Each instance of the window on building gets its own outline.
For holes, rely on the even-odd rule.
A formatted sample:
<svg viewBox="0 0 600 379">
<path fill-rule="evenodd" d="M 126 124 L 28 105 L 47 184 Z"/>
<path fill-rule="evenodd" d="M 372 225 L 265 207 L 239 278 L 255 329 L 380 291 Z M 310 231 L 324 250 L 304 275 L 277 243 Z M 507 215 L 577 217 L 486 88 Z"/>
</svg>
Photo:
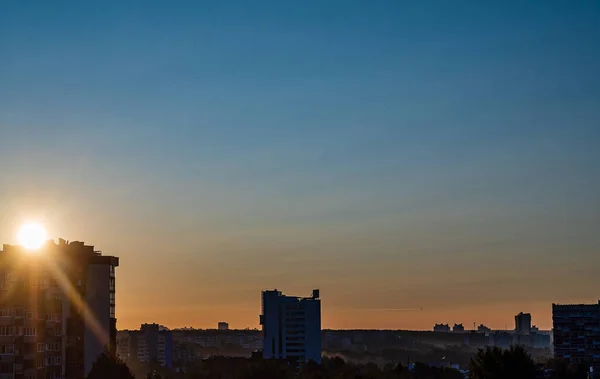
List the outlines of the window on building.
<svg viewBox="0 0 600 379">
<path fill-rule="evenodd" d="M 25 327 L 24 330 L 24 335 L 27 336 L 36 336 L 36 328 L 34 327 Z"/>
<path fill-rule="evenodd" d="M 0 363 L 0 373 L 3 374 L 12 374 L 13 372 L 13 363 Z"/>
<path fill-rule="evenodd" d="M 61 349 L 61 344 L 57 342 L 55 343 L 50 343 L 46 344 L 46 350 L 49 351 L 60 351 Z"/>
<path fill-rule="evenodd" d="M 2 307 L 4 308 L 1 308 L 1 317 L 10 317 L 10 308 L 6 307 Z"/>
<path fill-rule="evenodd" d="M 25 318 L 28 319 L 33 319 L 33 312 L 26 312 Z"/>
<path fill-rule="evenodd" d="M 55 315 L 50 313 L 49 313 L 47 314 L 46 315 L 46 320 L 49 321 L 55 321 Z"/>
<path fill-rule="evenodd" d="M 37 351 L 40 352 L 44 352 L 44 344 L 42 343 L 37 343 Z"/>
<path fill-rule="evenodd" d="M 37 359 L 36 360 L 36 367 L 39 369 L 44 368 L 44 360 L 43 358 L 39 358 Z"/>
<path fill-rule="evenodd" d="M 0 336 L 11 336 L 15 333 L 14 332 L 13 326 L 6 326 L 2 325 L 4 326 L 0 326 Z"/>
<path fill-rule="evenodd" d="M 8 344 L 6 345 L 0 345 L 0 355 L 13 355 L 14 353 L 14 345 L 12 344 Z"/>
</svg>

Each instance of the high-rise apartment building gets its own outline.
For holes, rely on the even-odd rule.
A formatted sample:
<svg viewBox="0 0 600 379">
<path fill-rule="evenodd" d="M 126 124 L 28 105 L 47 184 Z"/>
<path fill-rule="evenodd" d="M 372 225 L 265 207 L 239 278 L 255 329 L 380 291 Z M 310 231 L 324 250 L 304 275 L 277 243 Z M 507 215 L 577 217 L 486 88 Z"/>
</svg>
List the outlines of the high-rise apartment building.
<svg viewBox="0 0 600 379">
<path fill-rule="evenodd" d="M 595 367 L 596 371 L 600 370 L 600 300 L 597 304 L 582 304 L 564 305 L 552 304 L 554 349 L 555 358 L 559 359 L 563 359 L 571 363 L 584 363 Z"/>
<path fill-rule="evenodd" d="M 173 345 L 172 332 L 166 328 L 157 324 L 142 324 L 139 330 L 125 330 L 117 332 L 117 355 L 127 363 L 145 364 L 153 361 L 158 362 L 162 367 L 172 368 L 173 356 Z"/>
<path fill-rule="evenodd" d="M 531 332 L 531 314 L 521 312 L 515 316 L 515 333 L 521 335 L 529 335 Z"/>
<path fill-rule="evenodd" d="M 104 255 L 82 242 L 69 242 L 60 239 L 58 244 L 50 241 L 37 251 L 27 250 L 20 246 L 4 245 L 0 255 L 0 356 L 0 378 L 27 379 L 84 379 L 98 357 L 107 348 L 114 351 L 116 346 L 115 289 L 115 268 L 119 263 L 119 258 Z"/>
<path fill-rule="evenodd" d="M 263 358 L 268 359 L 284 359 L 298 363 L 313 361 L 321 363 L 321 302 L 319 298 L 319 290 L 314 290 L 311 297 L 300 297 L 286 296 L 276 290 L 262 291 L 262 313 L 260 318 L 263 334 Z"/>
</svg>

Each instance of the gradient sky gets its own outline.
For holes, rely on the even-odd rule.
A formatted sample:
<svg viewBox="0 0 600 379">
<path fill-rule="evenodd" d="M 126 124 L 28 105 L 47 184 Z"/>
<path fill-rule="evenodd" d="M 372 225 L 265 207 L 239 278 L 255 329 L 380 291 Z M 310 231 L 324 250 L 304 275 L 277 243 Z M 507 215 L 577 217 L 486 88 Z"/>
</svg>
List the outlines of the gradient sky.
<svg viewBox="0 0 600 379">
<path fill-rule="evenodd" d="M 258 327 L 261 289 L 276 288 L 295 295 L 309 295 L 313 287 L 322 289 L 324 328 L 431 328 L 434 322 L 484 323 L 495 328 L 511 327 L 518 311 L 532 311 L 534 324 L 549 328 L 551 302 L 595 302 L 600 291 L 600 1 L 212 1 L 4 1 L 0 4 L 0 242 L 15 243 L 15 231 L 23 220 L 44 221 L 51 236 L 82 240 L 122 259 L 117 275 L 117 315 L 120 328 L 136 328 L 143 322 L 158 322 L 170 326 L 216 327 L 217 321 L 229 321 L 232 327 Z M 420 308 L 424 311 L 397 311 L 403 308 Z"/>
</svg>

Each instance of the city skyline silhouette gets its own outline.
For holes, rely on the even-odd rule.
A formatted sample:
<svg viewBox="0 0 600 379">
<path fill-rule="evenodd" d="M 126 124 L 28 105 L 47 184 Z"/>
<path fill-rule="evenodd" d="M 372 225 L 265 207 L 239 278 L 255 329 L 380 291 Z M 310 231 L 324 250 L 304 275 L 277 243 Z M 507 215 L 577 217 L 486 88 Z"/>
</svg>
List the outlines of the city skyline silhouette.
<svg viewBox="0 0 600 379">
<path fill-rule="evenodd" d="M 261 290 L 275 288 L 298 295 L 317 287 L 322 290 L 322 327 L 335 329 L 430 329 L 437 323 L 483 324 L 501 330 L 520 312 L 530 313 L 539 329 L 551 329 L 552 303 L 596 303 L 599 295 L 600 126 L 600 7 L 594 2 L 518 2 L 454 4 L 440 0 L 433 3 L 332 1 L 317 7 L 310 3 L 225 1 L 217 3 L 60 3 L 7 1 L 0 6 L 0 243 L 16 244 L 19 226 L 30 221 L 44 224 L 49 238 L 82 241 L 120 259 L 117 287 L 117 327 L 133 329 L 144 323 L 210 328 L 225 320 L 234 328 L 258 327 Z"/>
</svg>

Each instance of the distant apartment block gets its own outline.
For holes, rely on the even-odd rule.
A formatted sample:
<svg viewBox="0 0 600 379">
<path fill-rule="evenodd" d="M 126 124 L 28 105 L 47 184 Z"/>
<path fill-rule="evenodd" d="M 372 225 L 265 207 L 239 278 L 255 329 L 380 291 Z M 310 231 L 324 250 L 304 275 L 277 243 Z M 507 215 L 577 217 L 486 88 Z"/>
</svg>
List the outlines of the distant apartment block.
<svg viewBox="0 0 600 379">
<path fill-rule="evenodd" d="M 104 255 L 82 242 L 68 242 L 60 238 L 57 244 L 50 241 L 33 254 L 20 246 L 4 245 L 0 255 L 0 349 L 1 353 L 0 377 L 22 379 L 84 379 L 94 363 L 107 347 L 114 353 L 116 342 L 115 293 L 115 268 L 120 264 L 117 257 Z"/>
<path fill-rule="evenodd" d="M 171 331 L 157 324 L 142 324 L 139 330 L 125 330 L 117 332 L 117 355 L 127 363 L 134 363 L 143 364 L 153 362 L 158 362 L 162 367 L 172 368 L 173 358 L 173 341 Z"/>
<path fill-rule="evenodd" d="M 488 334 L 492 332 L 491 328 L 488 327 L 482 324 L 481 324 L 477 327 L 477 331 L 480 333 Z"/>
<path fill-rule="evenodd" d="M 229 330 L 229 324 L 226 322 L 219 322 L 218 325 L 218 330 Z"/>
<path fill-rule="evenodd" d="M 236 346 L 246 350 L 254 351 L 263 349 L 263 342 L 261 330 L 218 330 L 213 329 L 203 330 L 184 330 L 180 329 L 173 331 L 173 337 L 174 341 L 180 341 L 193 344 L 203 348 L 226 348 L 232 346 Z"/>
<path fill-rule="evenodd" d="M 554 350 L 555 358 L 566 360 L 571 363 L 584 363 L 594 367 L 600 371 L 600 300 L 598 304 L 577 304 L 567 305 L 553 304 L 552 309 L 554 332 Z"/>
<path fill-rule="evenodd" d="M 321 363 L 321 302 L 319 298 L 319 290 L 314 290 L 311 297 L 303 297 L 285 296 L 278 290 L 262 291 L 262 313 L 259 318 L 263 333 L 263 358 L 268 359 L 285 359 L 298 363 L 312 361 Z"/>
<path fill-rule="evenodd" d="M 452 329 L 453 332 L 456 333 L 464 333 L 465 331 L 465 329 L 462 323 L 460 324 L 455 324 Z"/>
<path fill-rule="evenodd" d="M 433 331 L 436 332 L 450 332 L 451 330 L 450 326 L 447 324 L 435 324 L 433 328 Z"/>
<path fill-rule="evenodd" d="M 515 333 L 521 335 L 529 335 L 531 332 L 532 325 L 531 320 L 531 314 L 527 313 L 523 313 L 521 312 L 515 316 Z"/>
</svg>

